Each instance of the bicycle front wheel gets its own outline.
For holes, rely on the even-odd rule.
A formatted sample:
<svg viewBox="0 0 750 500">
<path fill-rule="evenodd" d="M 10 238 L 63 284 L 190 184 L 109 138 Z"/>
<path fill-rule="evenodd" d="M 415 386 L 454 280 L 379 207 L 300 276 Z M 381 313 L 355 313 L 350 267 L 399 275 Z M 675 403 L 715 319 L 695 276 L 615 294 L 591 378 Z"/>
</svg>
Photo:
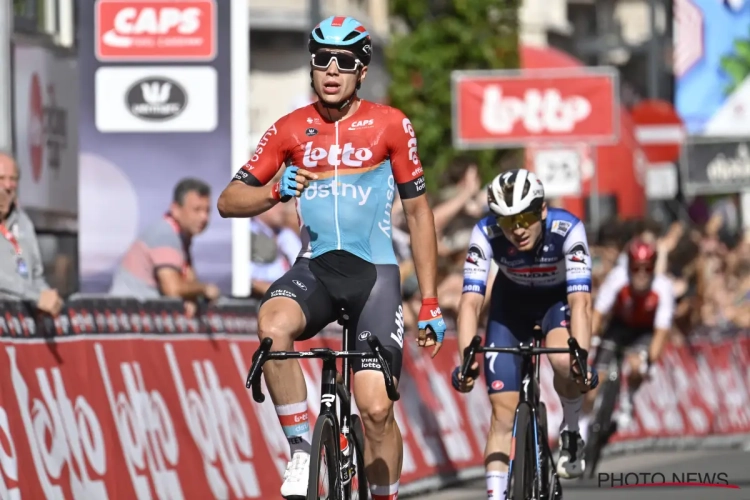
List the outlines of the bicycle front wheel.
<svg viewBox="0 0 750 500">
<path fill-rule="evenodd" d="M 517 409 L 511 456 L 513 463 L 512 475 L 509 479 L 510 500 L 529 500 L 533 498 L 536 472 L 536 453 L 533 436 L 531 432 L 531 413 L 529 405 L 521 402 Z"/>
<path fill-rule="evenodd" d="M 352 458 L 352 472 L 353 477 L 350 483 L 345 488 L 345 500 L 367 500 L 369 495 L 368 487 L 368 483 L 366 478 L 364 456 L 364 432 L 360 417 L 352 414 L 350 427 L 351 429 L 351 438 L 350 445 L 353 446 L 351 454 Z"/>
<path fill-rule="evenodd" d="M 311 447 L 311 456 L 307 500 L 339 500 L 340 493 L 339 482 L 339 438 L 335 430 L 335 422 L 331 415 L 321 415 L 317 420 L 314 430 Z"/>
<path fill-rule="evenodd" d="M 598 408 L 591 426 L 589 434 L 589 441 L 586 445 L 584 452 L 584 456 L 586 460 L 587 474 L 589 478 L 593 478 L 603 449 L 606 445 L 612 433 L 612 429 L 613 423 L 612 418 L 617 401 L 620 389 L 620 378 L 613 380 L 606 380 L 602 386 L 598 395 L 599 401 Z"/>
</svg>

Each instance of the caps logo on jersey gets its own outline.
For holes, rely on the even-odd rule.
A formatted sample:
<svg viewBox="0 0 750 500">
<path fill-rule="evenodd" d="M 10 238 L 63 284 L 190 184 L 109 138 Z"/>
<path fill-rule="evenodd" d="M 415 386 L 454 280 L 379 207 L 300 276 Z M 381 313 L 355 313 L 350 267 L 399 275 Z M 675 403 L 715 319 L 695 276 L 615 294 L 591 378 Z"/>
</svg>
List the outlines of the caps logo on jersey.
<svg viewBox="0 0 750 500">
<path fill-rule="evenodd" d="M 315 136 L 318 132 L 318 130 L 314 128 L 307 128 L 305 132 L 306 135 L 310 137 Z"/>
<path fill-rule="evenodd" d="M 365 128 L 370 128 L 374 125 L 374 121 L 373 119 L 370 119 L 366 120 L 362 120 L 356 121 L 352 123 L 348 130 L 352 131 L 353 130 Z"/>
<path fill-rule="evenodd" d="M 551 229 L 552 232 L 564 236 L 566 235 L 572 226 L 571 222 L 559 220 L 555 220 L 552 224 Z"/>
<path fill-rule="evenodd" d="M 466 262 L 478 266 L 480 262 L 486 260 L 485 254 L 482 250 L 478 245 L 472 244 L 469 248 L 467 254 Z"/>
<path fill-rule="evenodd" d="M 588 253 L 587 252 L 584 243 L 578 243 L 571 248 L 568 252 L 568 260 L 578 263 L 587 264 Z"/>
</svg>

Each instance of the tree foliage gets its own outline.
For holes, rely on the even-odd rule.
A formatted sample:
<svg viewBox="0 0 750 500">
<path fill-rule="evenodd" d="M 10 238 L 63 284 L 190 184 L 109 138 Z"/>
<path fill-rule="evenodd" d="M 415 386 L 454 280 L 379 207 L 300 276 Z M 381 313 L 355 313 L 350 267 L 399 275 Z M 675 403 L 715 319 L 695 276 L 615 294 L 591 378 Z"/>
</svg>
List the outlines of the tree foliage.
<svg viewBox="0 0 750 500">
<path fill-rule="evenodd" d="M 503 158 L 515 153 L 506 150 L 459 151 L 452 148 L 451 111 L 451 70 L 519 68 L 518 42 L 519 28 L 518 14 L 521 0 L 391 0 L 391 12 L 410 28 L 407 34 L 394 36 L 386 51 L 386 62 L 391 78 L 389 90 L 390 104 L 402 110 L 411 120 L 419 139 L 419 148 L 429 186 L 433 189 L 444 183 L 446 171 L 457 158 L 473 159 L 479 167 L 483 180 L 487 181 L 496 174 Z"/>
</svg>

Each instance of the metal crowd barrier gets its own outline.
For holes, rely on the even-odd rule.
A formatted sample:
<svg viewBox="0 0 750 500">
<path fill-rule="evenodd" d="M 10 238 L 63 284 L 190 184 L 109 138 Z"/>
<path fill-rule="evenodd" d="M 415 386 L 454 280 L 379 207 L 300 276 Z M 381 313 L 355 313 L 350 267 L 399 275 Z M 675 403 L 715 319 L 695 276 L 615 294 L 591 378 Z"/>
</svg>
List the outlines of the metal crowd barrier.
<svg viewBox="0 0 750 500">
<path fill-rule="evenodd" d="M 256 334 L 257 329 L 257 317 L 258 301 L 251 299 L 221 299 L 215 303 L 199 304 L 196 313 L 192 316 L 187 314 L 183 301 L 175 299 L 164 299 L 143 301 L 133 298 L 98 295 L 77 295 L 68 300 L 60 314 L 54 317 L 39 311 L 31 302 L 12 300 L 0 300 L 0 336 L 21 337 L 50 337 L 81 334 L 108 334 L 131 333 L 157 334 L 202 333 Z"/>
</svg>

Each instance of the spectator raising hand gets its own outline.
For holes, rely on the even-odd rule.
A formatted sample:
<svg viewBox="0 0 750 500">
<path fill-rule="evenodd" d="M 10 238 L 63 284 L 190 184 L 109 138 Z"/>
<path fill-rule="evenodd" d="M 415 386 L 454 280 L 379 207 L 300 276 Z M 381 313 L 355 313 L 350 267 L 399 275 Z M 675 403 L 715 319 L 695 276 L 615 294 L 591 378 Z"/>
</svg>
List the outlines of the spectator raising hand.
<svg viewBox="0 0 750 500">
<path fill-rule="evenodd" d="M 472 202 L 475 197 L 481 190 L 481 182 L 478 171 L 477 166 L 472 164 L 468 166 L 463 176 L 457 185 L 455 193 L 449 198 L 435 207 L 433 211 L 434 212 L 435 224 L 439 240 L 448 224 Z"/>
</svg>

